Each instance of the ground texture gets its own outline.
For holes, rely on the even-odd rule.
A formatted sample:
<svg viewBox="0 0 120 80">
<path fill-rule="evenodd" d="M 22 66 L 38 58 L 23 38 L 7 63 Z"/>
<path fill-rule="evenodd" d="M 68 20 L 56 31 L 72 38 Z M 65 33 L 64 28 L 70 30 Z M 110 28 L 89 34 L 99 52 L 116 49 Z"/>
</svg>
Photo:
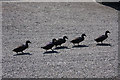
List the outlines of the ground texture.
<svg viewBox="0 0 120 80">
<path fill-rule="evenodd" d="M 12 3 L 4 2 L 2 5 L 2 21 L 3 19 L 2 26 L 2 50 L 3 54 L 2 59 L 2 73 L 3 71 L 2 77 L 5 78 L 46 78 L 44 77 L 51 78 L 104 78 L 104 77 L 108 78 L 117 76 L 118 50 L 118 11 L 114 9 L 107 6 L 102 5 L 98 3 L 79 3 L 81 2 L 73 3 L 44 3 L 40 2 L 34 3 L 35 2 L 18 3 L 16 2 Z M 64 37 L 63 36 L 65 35 L 69 37 L 67 38 L 69 38 L 65 44 L 63 44 L 64 47 L 57 49 L 53 52 L 48 51 L 50 52 L 45 53 L 45 50 L 41 49 L 40 47 L 41 47 L 48 43 L 54 38 Z M 29 49 L 25 50 L 26 54 L 22 55 L 16 55 L 12 50 L 16 47 L 24 43 L 25 43 L 26 40 L 30 40 L 32 43 L 30 44 Z M 108 30 L 111 32 L 109 35 L 108 39 L 104 41 L 105 45 L 96 45 L 96 43 L 94 40 L 97 36 L 103 35 L 106 30 Z M 68 42 L 76 37 L 81 36 L 84 32 L 87 36 L 84 41 L 80 44 L 82 46 L 77 47 L 73 47 L 73 45 Z"/>
</svg>

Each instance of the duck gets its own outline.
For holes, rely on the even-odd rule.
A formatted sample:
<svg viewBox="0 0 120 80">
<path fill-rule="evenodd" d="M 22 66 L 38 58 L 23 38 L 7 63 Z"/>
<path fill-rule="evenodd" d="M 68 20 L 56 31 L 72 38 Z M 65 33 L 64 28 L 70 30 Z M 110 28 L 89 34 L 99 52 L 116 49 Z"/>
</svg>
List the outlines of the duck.
<svg viewBox="0 0 120 80">
<path fill-rule="evenodd" d="M 53 41 L 48 44 L 40 48 L 42 48 L 46 50 L 46 51 L 50 49 L 53 51 L 52 47 L 53 49 L 54 45 L 54 42 L 57 40 L 55 38 L 51 40 Z"/>
<path fill-rule="evenodd" d="M 54 44 L 57 48 L 58 44 L 60 46 L 64 43 L 65 43 L 68 38 L 67 36 L 63 36 L 63 38 L 59 38 L 57 41 L 55 38 L 55 42 Z"/>
<path fill-rule="evenodd" d="M 109 33 L 111 32 L 107 30 L 105 33 L 106 34 L 98 37 L 99 38 L 94 39 L 97 43 L 100 42 L 102 43 L 100 44 L 102 44 L 104 40 L 108 38 L 108 33 Z"/>
<path fill-rule="evenodd" d="M 32 43 L 28 40 L 25 42 L 27 43 L 20 46 L 19 46 L 16 48 L 12 50 L 18 54 L 18 52 L 20 52 L 25 53 L 23 51 L 29 47 L 28 43 Z"/>
<path fill-rule="evenodd" d="M 70 42 L 74 44 L 74 45 L 77 44 L 79 45 L 80 42 L 84 41 L 85 38 L 83 37 L 87 35 L 83 34 L 82 33 L 81 37 L 78 37 L 70 41 Z"/>
</svg>

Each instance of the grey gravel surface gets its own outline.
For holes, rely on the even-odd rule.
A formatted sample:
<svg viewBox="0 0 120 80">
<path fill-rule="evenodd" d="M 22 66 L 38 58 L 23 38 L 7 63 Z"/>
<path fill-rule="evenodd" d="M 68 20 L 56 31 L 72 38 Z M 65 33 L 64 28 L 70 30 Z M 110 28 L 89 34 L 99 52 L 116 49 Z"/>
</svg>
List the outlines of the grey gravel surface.
<svg viewBox="0 0 120 80">
<path fill-rule="evenodd" d="M 34 3 L 35 2 L 29 3 L 31 2 L 21 3 L 12 3 L 4 2 L 2 5 L 2 13 L 3 11 L 2 18 L 3 21 L 2 26 L 2 48 L 3 52 L 2 57 L 2 67 L 3 73 L 2 77 L 5 78 L 61 78 L 105 78 L 117 77 L 118 55 L 118 11 L 114 9 L 107 6 L 102 5 L 98 3 L 79 3 L 81 2 L 75 3 L 44 3 L 40 2 Z M 55 49 L 56 52 L 51 52 L 44 54 L 46 50 L 44 50 L 39 47 L 43 46 L 49 42 L 54 38 L 64 37 L 62 36 L 67 35 L 69 39 L 67 41 L 63 46 L 65 46 L 69 48 Z M 25 53 L 30 53 L 28 54 L 20 55 L 16 55 L 16 53 L 11 51 L 15 48 L 20 45 L 26 41 L 26 40 L 30 40 L 32 42 L 29 47 L 29 49 L 25 50 Z M 109 30 L 111 33 L 108 38 L 108 39 L 104 41 L 104 43 L 109 44 L 112 46 L 106 45 L 98 46 L 94 40 L 94 38 L 96 38 L 101 35 L 103 35 L 106 30 Z M 82 42 L 81 45 L 85 45 L 86 47 L 83 46 L 79 47 L 73 47 L 73 45 L 68 42 L 76 37 L 81 36 L 82 33 L 86 33 L 87 37 L 85 37 L 85 41 Z"/>
<path fill-rule="evenodd" d="M 2 77 L 2 3 L 0 3 L 0 80 Z"/>
</svg>

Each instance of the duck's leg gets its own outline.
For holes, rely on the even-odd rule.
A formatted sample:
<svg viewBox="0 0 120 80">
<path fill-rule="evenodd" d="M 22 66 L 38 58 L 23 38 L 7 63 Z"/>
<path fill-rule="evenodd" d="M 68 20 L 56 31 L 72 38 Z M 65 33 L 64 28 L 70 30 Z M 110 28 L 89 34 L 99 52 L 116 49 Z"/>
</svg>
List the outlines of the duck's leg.
<svg viewBox="0 0 120 80">
<path fill-rule="evenodd" d="M 96 43 L 99 44 L 99 42 Z"/>
<path fill-rule="evenodd" d="M 55 45 L 55 48 L 57 48 L 57 45 Z"/>
<path fill-rule="evenodd" d="M 17 54 L 19 53 L 17 52 L 16 52 Z"/>
<path fill-rule="evenodd" d="M 22 53 L 23 54 L 24 54 L 23 50 Z"/>
<path fill-rule="evenodd" d="M 61 48 L 61 45 L 60 46 Z"/>
<path fill-rule="evenodd" d="M 73 45 L 75 46 L 74 42 Z"/>
<path fill-rule="evenodd" d="M 55 51 L 53 49 L 50 50 Z"/>
</svg>

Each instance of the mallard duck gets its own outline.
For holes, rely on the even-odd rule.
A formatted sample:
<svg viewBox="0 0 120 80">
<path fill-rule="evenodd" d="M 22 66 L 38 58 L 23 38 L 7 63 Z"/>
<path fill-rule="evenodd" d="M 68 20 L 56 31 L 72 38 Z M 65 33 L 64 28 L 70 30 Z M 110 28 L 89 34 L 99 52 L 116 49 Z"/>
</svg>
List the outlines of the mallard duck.
<svg viewBox="0 0 120 80">
<path fill-rule="evenodd" d="M 18 52 L 20 52 L 25 53 L 23 51 L 29 47 L 28 44 L 28 43 L 32 43 L 28 40 L 27 39 L 25 46 L 24 44 L 12 50 L 18 54 Z"/>
<path fill-rule="evenodd" d="M 107 30 L 105 33 L 105 35 L 103 35 L 95 39 L 93 39 L 97 42 L 101 42 L 101 43 L 106 39 L 108 38 L 108 33 L 111 33 Z"/>
<path fill-rule="evenodd" d="M 58 45 L 62 46 L 61 45 L 67 41 L 65 40 L 69 38 L 66 36 L 62 37 L 64 38 L 59 38 L 57 41 L 56 39 L 54 44 L 57 48 Z"/>
<path fill-rule="evenodd" d="M 87 36 L 84 34 L 82 34 L 81 37 L 78 37 L 74 39 L 71 41 L 69 41 L 75 45 L 76 44 L 80 45 L 78 44 L 84 40 L 84 36 Z"/>
<path fill-rule="evenodd" d="M 54 41 L 55 43 L 56 39 L 52 39 L 52 40 L 53 41 L 48 44 L 40 48 L 42 48 L 46 50 L 46 51 L 50 49 L 53 51 L 52 47 L 54 46 Z"/>
</svg>

